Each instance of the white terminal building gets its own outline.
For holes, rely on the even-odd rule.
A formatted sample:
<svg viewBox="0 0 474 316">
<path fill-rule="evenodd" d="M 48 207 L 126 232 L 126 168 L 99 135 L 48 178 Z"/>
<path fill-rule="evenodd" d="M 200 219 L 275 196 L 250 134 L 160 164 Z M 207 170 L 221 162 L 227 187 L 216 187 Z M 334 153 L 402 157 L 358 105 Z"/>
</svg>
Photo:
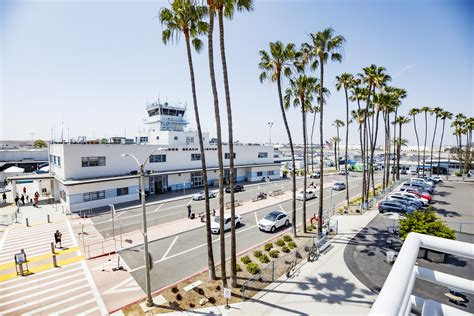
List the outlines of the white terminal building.
<svg viewBox="0 0 474 316">
<path fill-rule="evenodd" d="M 185 130 L 188 123 L 185 117 L 186 108 L 180 105 L 175 106 L 160 101 L 147 105 L 148 117 L 146 121 L 146 131 L 132 141 L 121 138 L 114 138 L 108 143 L 86 141 L 49 144 L 49 157 L 50 167 L 49 174 L 41 174 L 28 177 L 34 181 L 49 182 L 48 188 L 52 192 L 47 192 L 65 207 L 73 212 L 131 201 L 139 199 L 139 181 L 137 173 L 138 167 L 136 161 L 130 157 L 123 157 L 123 153 L 134 155 L 141 164 L 149 157 L 149 161 L 145 166 L 147 177 L 145 183 L 145 191 L 152 195 L 167 192 L 192 188 L 202 187 L 203 183 L 198 136 L 197 131 Z M 274 163 L 274 146 L 234 144 L 234 158 L 236 182 L 249 181 L 261 181 L 265 178 L 276 179 L 280 178 L 280 163 Z M 208 133 L 203 133 L 208 181 L 210 186 L 218 186 L 219 175 L 218 166 L 217 145 L 210 141 Z M 224 164 L 224 182 L 229 183 L 229 154 L 228 145 L 223 144 Z M 20 191 L 20 184 L 24 177 L 10 177 L 13 195 Z"/>
</svg>

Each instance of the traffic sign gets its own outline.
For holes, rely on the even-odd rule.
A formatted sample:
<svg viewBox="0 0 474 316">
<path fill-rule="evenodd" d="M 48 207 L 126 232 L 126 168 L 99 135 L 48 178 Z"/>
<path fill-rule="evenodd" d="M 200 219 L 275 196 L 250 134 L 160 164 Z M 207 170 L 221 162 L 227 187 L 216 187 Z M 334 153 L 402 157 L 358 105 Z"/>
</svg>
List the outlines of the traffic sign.
<svg viewBox="0 0 474 316">
<path fill-rule="evenodd" d="M 229 299 L 227 298 L 231 298 L 231 289 L 229 288 L 224 288 L 223 290 L 223 294 L 224 298 Z"/>
</svg>

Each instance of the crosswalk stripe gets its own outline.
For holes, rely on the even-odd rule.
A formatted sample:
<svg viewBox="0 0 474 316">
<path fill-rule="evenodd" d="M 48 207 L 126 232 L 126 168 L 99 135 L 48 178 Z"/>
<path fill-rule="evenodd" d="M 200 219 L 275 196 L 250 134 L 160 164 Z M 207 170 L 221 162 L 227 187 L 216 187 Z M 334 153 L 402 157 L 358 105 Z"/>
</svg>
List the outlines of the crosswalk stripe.
<svg viewBox="0 0 474 316">
<path fill-rule="evenodd" d="M 56 312 L 52 313 L 52 315 L 59 315 L 64 314 L 70 311 L 78 308 L 85 305 L 95 302 L 95 298 L 94 298 L 87 300 L 71 306 L 69 307 Z M 98 308 L 97 306 L 96 308 Z"/>
<path fill-rule="evenodd" d="M 4 232 L 2 238 L 0 240 L 0 251 L 2 250 L 5 242 L 7 238 L 8 234 L 9 231 L 7 230 L 5 231 Z"/>
<path fill-rule="evenodd" d="M 56 291 L 64 287 L 68 287 L 74 284 L 84 282 L 86 281 L 81 278 L 67 283 L 67 284 L 63 282 L 65 280 L 69 278 L 62 278 L 61 280 L 57 280 L 60 282 L 60 285 L 55 287 L 50 287 L 47 289 L 40 292 L 29 295 L 27 296 L 32 297 L 39 295 L 44 295 L 44 294 L 52 291 Z M 7 301 L 0 303 L 0 306 L 5 306 L 25 299 L 25 296 L 21 296 L 17 298 Z M 40 284 L 42 285 L 26 289 L 29 291 L 33 289 L 37 289 L 46 285 L 44 284 Z M 11 293 L 16 295 L 19 293 L 17 292 L 15 293 Z M 48 282 L 51 283 L 53 282 Z"/>
<path fill-rule="evenodd" d="M 42 235 L 34 237 L 29 238 L 23 237 L 25 238 L 9 238 L 7 244 L 2 250 L 9 248 L 12 248 L 12 245 L 22 244 L 26 241 L 29 243 L 41 243 L 41 242 L 49 240 L 50 241 L 54 241 L 54 234 L 49 234 L 47 235 Z M 68 236 L 63 236 L 63 238 L 67 238 L 65 237 L 71 238 Z"/>
<path fill-rule="evenodd" d="M 32 232 L 34 234 L 57 230 L 66 229 L 65 222 L 60 222 L 62 223 L 53 224 L 49 224 L 44 226 L 40 228 L 32 227 L 25 227 L 20 230 L 19 229 L 15 230 L 16 229 L 9 230 L 10 232 L 10 238 L 14 238 L 27 236 L 31 236 Z"/>
<path fill-rule="evenodd" d="M 23 247 L 23 249 L 34 249 L 42 246 L 46 246 L 50 247 L 51 242 L 54 242 L 54 239 L 50 238 L 46 239 L 47 238 L 40 240 L 32 242 L 29 240 L 24 240 L 14 245 L 9 245 L 9 247 L 4 248 L 0 253 L 3 254 L 13 251 L 18 251 L 18 249 Z M 72 240 L 69 236 L 64 237 L 66 238 L 62 238 L 62 242 L 64 243 Z M 29 244 L 24 247 L 20 245 L 27 243 L 28 243 Z"/>
<path fill-rule="evenodd" d="M 88 284 L 84 284 L 84 285 L 77 287 L 64 291 L 61 292 L 51 296 L 48 296 L 48 300 L 50 300 L 59 297 L 63 295 L 68 294 L 81 289 L 89 287 L 88 286 Z M 37 304 L 37 301 L 32 301 L 32 302 L 13 307 L 7 310 L 6 310 L 2 312 L 6 314 L 8 313 L 23 309 L 30 306 Z M 47 309 L 53 306 L 50 304 L 45 304 L 47 305 L 43 307 Z M 62 304 L 65 300 L 62 300 L 58 303 Z M 33 314 L 34 312 L 35 311 L 31 311 L 27 313 L 29 313 Z M 86 292 L 83 294 L 91 294 L 90 292 Z M 79 296 L 74 296 L 71 298 L 76 298 Z"/>
<path fill-rule="evenodd" d="M 27 257 L 35 256 L 47 253 L 51 253 L 51 249 L 50 247 L 46 247 L 43 249 L 41 249 L 33 251 L 29 251 L 26 249 L 25 251 L 27 255 Z M 19 251 L 15 252 L 13 252 L 9 254 L 5 254 L 0 256 L 0 264 L 8 263 L 12 261 L 15 253 L 21 252 Z M 68 248 L 68 249 L 73 247 L 73 243 L 65 243 L 62 248 Z"/>
<path fill-rule="evenodd" d="M 2 287 L 0 287 L 0 293 L 6 290 L 7 290 L 28 284 L 30 284 L 38 281 L 40 277 L 47 275 L 47 276 L 40 280 L 44 280 L 59 276 L 60 275 L 81 269 L 80 263 L 76 263 L 62 268 L 64 269 L 60 271 L 54 270 L 37 273 L 29 279 L 22 279 L 21 283 L 18 283 L 14 285 L 9 287 L 5 287 L 5 284 L 9 284 L 11 283 L 18 282 L 18 280 L 11 280 L 3 282 L 2 283 Z M 3 297 L 1 296 L 0 296 L 1 299 Z"/>
<path fill-rule="evenodd" d="M 50 253 L 45 253 L 37 256 L 33 256 L 28 258 L 28 263 L 35 262 L 50 258 L 52 257 L 52 253 L 48 252 Z M 4 263 L 5 262 L 0 262 L 0 271 L 8 268 L 12 268 L 15 267 L 15 261 L 14 263 L 12 259 L 11 261 Z M 80 248 L 78 247 L 73 247 L 68 249 L 67 249 L 56 252 L 56 256 L 58 256 L 73 252 L 78 250 Z"/>
<path fill-rule="evenodd" d="M 83 312 L 79 313 L 79 315 L 84 315 L 84 316 L 92 313 L 96 311 L 99 311 L 99 307 L 97 306 L 95 307 L 94 307 Z"/>
</svg>

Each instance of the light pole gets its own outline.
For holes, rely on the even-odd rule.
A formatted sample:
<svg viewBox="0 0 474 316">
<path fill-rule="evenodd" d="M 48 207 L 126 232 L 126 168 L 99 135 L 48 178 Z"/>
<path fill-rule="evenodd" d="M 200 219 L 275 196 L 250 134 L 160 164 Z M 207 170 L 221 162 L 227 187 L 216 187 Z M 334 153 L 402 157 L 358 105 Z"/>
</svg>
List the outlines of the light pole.
<svg viewBox="0 0 474 316">
<path fill-rule="evenodd" d="M 145 197 L 145 187 L 144 183 L 145 175 L 145 169 L 144 167 L 148 161 L 150 156 L 155 152 L 164 149 L 160 147 L 152 151 L 147 157 L 143 164 L 139 162 L 135 155 L 127 153 L 120 155 L 123 157 L 130 157 L 134 159 L 138 166 L 140 171 L 140 189 L 141 197 L 142 215 L 143 227 L 144 249 L 144 255 L 145 265 L 146 273 L 145 271 L 146 287 L 146 292 L 147 296 L 146 301 L 146 306 L 151 308 L 154 304 L 151 294 L 151 284 L 150 277 L 151 263 L 150 256 L 148 250 L 147 222 L 146 218 Z"/>
<path fill-rule="evenodd" d="M 272 145 L 271 136 L 271 130 L 274 123 L 272 122 L 267 122 L 267 124 L 269 127 L 269 145 Z"/>
</svg>

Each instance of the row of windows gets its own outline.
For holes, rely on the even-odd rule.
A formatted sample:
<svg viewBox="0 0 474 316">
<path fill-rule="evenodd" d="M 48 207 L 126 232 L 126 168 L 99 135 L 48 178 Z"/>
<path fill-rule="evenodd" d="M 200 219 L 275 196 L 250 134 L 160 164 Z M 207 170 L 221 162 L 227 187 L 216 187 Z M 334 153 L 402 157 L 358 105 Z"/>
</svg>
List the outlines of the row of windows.
<svg viewBox="0 0 474 316">
<path fill-rule="evenodd" d="M 105 166 L 106 164 L 106 157 L 104 156 L 100 156 L 96 157 L 81 157 L 82 167 L 86 167 Z"/>
<path fill-rule="evenodd" d="M 194 161 L 201 160 L 201 154 L 191 154 L 191 161 Z"/>
<path fill-rule="evenodd" d="M 150 158 L 150 163 L 155 163 L 166 162 L 166 155 L 164 154 L 160 154 L 156 155 L 151 155 Z"/>
<path fill-rule="evenodd" d="M 121 188 L 117 188 L 117 196 L 128 195 L 129 193 L 128 187 L 125 187 Z"/>
<path fill-rule="evenodd" d="M 271 175 L 275 175 L 275 170 L 269 170 L 271 171 L 267 171 L 267 175 L 269 176 Z M 258 171 L 257 173 L 257 177 L 259 177 L 263 176 L 263 172 L 262 171 Z"/>
<path fill-rule="evenodd" d="M 268 152 L 259 152 L 258 154 L 258 158 L 268 158 Z"/>
<path fill-rule="evenodd" d="M 83 198 L 85 202 L 97 200 L 101 199 L 105 199 L 105 191 L 101 190 L 103 191 L 98 191 L 85 193 L 83 194 Z"/>
<path fill-rule="evenodd" d="M 230 159 L 230 153 L 225 153 L 225 159 Z M 236 153 L 233 153 L 233 157 L 235 160 L 236 156 Z"/>
<path fill-rule="evenodd" d="M 49 157 L 50 163 L 58 166 L 61 166 L 61 157 L 53 155 L 49 155 Z"/>
</svg>

